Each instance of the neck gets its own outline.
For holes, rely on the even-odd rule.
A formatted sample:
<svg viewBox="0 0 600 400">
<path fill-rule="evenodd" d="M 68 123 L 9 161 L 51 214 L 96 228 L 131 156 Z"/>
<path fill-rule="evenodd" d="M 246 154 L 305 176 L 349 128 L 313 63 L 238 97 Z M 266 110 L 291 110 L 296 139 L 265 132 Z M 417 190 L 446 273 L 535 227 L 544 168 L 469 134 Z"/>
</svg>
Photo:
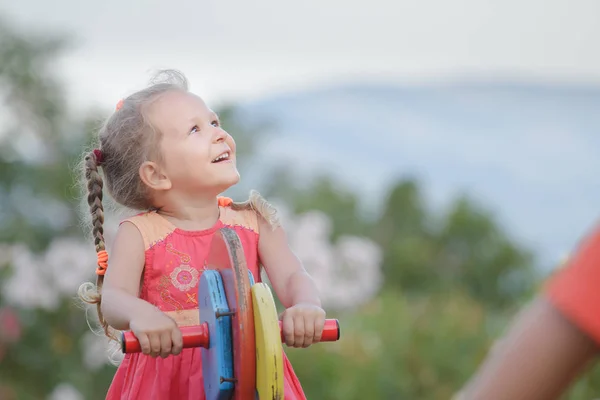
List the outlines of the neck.
<svg viewBox="0 0 600 400">
<path fill-rule="evenodd" d="M 219 217 L 219 210 L 216 197 L 210 198 L 196 198 L 193 202 L 175 201 L 166 202 L 158 209 L 158 213 L 170 220 L 174 225 L 180 228 L 190 230 L 201 230 L 210 228 L 216 223 Z"/>
</svg>

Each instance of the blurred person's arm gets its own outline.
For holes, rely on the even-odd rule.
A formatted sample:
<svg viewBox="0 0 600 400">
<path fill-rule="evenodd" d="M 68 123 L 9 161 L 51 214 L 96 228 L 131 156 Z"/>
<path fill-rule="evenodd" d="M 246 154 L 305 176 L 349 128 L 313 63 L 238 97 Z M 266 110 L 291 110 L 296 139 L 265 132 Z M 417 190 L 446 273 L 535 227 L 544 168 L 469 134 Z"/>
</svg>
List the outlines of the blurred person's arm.
<svg viewBox="0 0 600 400">
<path fill-rule="evenodd" d="M 572 259 L 549 280 L 542 295 L 522 312 L 510 328 L 505 338 L 499 342 L 463 391 L 458 399 L 515 400 L 537 400 L 556 399 L 567 390 L 570 384 L 597 353 L 600 340 L 600 231 L 596 230 L 584 241 Z"/>
<path fill-rule="evenodd" d="M 495 345 L 488 358 L 457 399 L 473 400 L 477 399 L 496 400 L 540 400 L 557 399 L 567 388 L 571 382 L 596 353 L 597 347 L 595 341 L 566 319 L 545 297 L 540 297 L 521 313 L 508 332 L 505 338 Z"/>
</svg>

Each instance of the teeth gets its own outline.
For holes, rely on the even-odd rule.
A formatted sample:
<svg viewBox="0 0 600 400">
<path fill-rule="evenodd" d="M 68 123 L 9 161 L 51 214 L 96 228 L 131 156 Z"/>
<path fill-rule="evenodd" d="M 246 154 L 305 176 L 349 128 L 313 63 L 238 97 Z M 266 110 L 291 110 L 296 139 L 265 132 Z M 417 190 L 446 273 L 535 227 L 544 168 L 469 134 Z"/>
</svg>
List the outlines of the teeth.
<svg viewBox="0 0 600 400">
<path fill-rule="evenodd" d="M 217 162 L 222 160 L 230 158 L 229 157 L 229 153 L 227 152 L 222 154 L 213 160 L 212 162 Z"/>
</svg>

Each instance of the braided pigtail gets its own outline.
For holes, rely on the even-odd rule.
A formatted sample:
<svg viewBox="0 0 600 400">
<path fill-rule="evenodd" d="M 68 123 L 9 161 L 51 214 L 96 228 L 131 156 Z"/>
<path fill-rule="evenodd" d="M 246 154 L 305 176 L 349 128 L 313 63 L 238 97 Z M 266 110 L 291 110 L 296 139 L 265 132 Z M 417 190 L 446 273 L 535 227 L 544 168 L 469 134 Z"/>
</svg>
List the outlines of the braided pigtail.
<svg viewBox="0 0 600 400">
<path fill-rule="evenodd" d="M 250 193 L 248 200 L 241 202 L 231 202 L 230 205 L 231 209 L 238 211 L 251 210 L 266 221 L 270 226 L 272 230 L 274 230 L 281 225 L 278 217 L 276 208 L 256 191 L 252 190 Z M 268 277 L 265 272 L 264 267 L 261 263 L 259 266 L 259 275 L 261 275 L 263 280 L 268 281 Z"/>
<path fill-rule="evenodd" d="M 274 206 L 265 199 L 256 191 L 252 190 L 249 195 L 249 199 L 243 202 L 235 202 L 231 203 L 231 208 L 234 210 L 252 210 L 268 222 L 272 229 L 276 229 L 280 224 L 277 213 L 277 211 Z"/>
<path fill-rule="evenodd" d="M 92 228 L 92 233 L 96 251 L 98 255 L 98 268 L 96 269 L 97 279 L 95 284 L 88 282 L 81 285 L 78 292 L 80 298 L 85 302 L 89 304 L 96 304 L 99 321 L 106 335 L 110 338 L 117 340 L 112 333 L 112 330 L 104 319 L 101 309 L 101 290 L 108 259 L 104 238 L 104 210 L 102 202 L 103 196 L 103 180 L 97 168 L 101 165 L 101 153 L 97 150 L 86 154 L 84 161 L 84 174 L 88 193 L 87 200 L 91 216 Z"/>
</svg>

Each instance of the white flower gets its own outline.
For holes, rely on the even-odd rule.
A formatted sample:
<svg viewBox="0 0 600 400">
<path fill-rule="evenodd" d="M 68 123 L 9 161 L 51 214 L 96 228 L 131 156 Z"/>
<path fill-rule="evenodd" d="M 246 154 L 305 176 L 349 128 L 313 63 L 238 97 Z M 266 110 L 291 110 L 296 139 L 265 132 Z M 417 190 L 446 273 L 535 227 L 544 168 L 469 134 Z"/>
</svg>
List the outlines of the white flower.
<svg viewBox="0 0 600 400">
<path fill-rule="evenodd" d="M 109 362 L 109 352 L 110 340 L 106 336 L 89 331 L 84 334 L 81 338 L 80 343 L 83 355 L 83 363 L 87 369 L 94 371 L 102 367 Z"/>
<path fill-rule="evenodd" d="M 93 245 L 79 240 L 63 237 L 55 240 L 51 243 L 45 253 L 41 255 L 35 255 L 29 249 L 22 245 L 13 246 L 11 254 L 12 273 L 3 286 L 3 292 L 8 302 L 13 305 L 25 308 L 42 308 L 48 310 L 54 310 L 59 306 L 60 300 L 63 296 L 72 298 L 76 293 L 79 286 L 84 282 L 93 279 L 96 266 L 96 257 Z"/>
<path fill-rule="evenodd" d="M 73 386 L 67 383 L 61 383 L 55 387 L 52 393 L 48 396 L 47 400 L 83 400 L 84 398 L 82 394 Z"/>
<path fill-rule="evenodd" d="M 289 225 L 294 229 L 287 229 L 290 245 L 316 283 L 321 295 L 321 299 L 325 307 L 341 309 L 357 307 L 374 297 L 382 284 L 382 274 L 381 270 L 382 254 L 381 249 L 369 239 L 355 236 L 341 236 L 335 245 L 331 243 L 332 222 L 329 216 L 319 211 L 311 211 L 298 216 Z"/>
<path fill-rule="evenodd" d="M 15 306 L 26 308 L 42 308 L 48 310 L 56 310 L 59 304 L 59 293 L 53 286 L 53 282 L 48 280 L 48 272 L 45 267 L 44 263 L 40 257 L 33 254 L 29 249 L 22 245 L 15 245 L 12 250 L 12 256 L 11 263 L 14 270 L 3 286 L 3 294 L 8 303 Z"/>
<path fill-rule="evenodd" d="M 96 267 L 96 255 L 93 243 L 88 243 L 70 238 L 65 237 L 54 240 L 49 246 L 44 256 L 44 264 L 50 279 L 54 282 L 53 287 L 62 294 L 68 296 L 72 296 L 76 293 L 79 286 L 84 282 L 94 278 L 94 274 Z"/>
<path fill-rule="evenodd" d="M 339 262 L 336 274 L 338 281 L 331 292 L 331 297 L 332 306 L 343 308 L 350 307 L 367 302 L 376 295 L 383 281 L 383 277 L 381 272 L 382 252 L 380 248 L 373 242 L 365 238 L 361 238 L 352 236 L 345 236 L 339 238 L 335 248 L 336 258 Z"/>
</svg>

